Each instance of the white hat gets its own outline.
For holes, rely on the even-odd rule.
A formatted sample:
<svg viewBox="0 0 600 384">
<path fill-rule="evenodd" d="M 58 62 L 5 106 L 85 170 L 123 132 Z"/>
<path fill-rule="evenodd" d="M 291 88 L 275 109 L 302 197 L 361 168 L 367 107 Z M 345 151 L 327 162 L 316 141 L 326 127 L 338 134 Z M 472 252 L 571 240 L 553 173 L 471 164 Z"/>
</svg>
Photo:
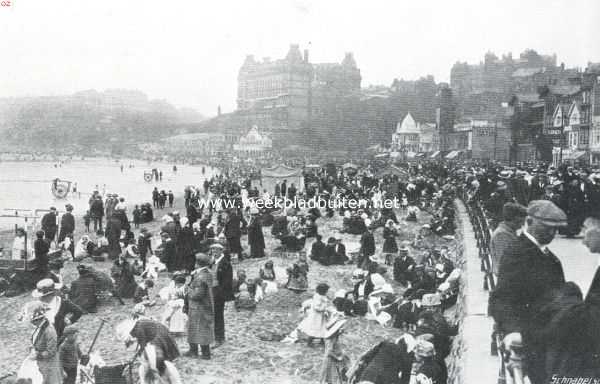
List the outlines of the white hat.
<svg viewBox="0 0 600 384">
<path fill-rule="evenodd" d="M 439 294 L 435 293 L 436 294 L 427 294 L 423 295 L 423 297 L 421 301 L 422 306 L 429 306 L 429 307 L 441 305 L 441 298 Z"/>
<path fill-rule="evenodd" d="M 376 290 L 383 288 L 383 287 L 386 283 L 385 278 L 381 275 L 378 273 L 373 273 L 375 274 L 371 274 L 371 281 L 373 285 L 373 289 Z"/>
</svg>

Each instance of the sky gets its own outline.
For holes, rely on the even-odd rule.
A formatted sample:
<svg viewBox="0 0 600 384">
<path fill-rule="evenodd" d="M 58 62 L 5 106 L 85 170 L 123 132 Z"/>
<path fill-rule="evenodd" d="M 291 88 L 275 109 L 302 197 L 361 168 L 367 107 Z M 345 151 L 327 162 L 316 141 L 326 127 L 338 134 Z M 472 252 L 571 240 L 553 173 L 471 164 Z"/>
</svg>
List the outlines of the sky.
<svg viewBox="0 0 600 384">
<path fill-rule="evenodd" d="M 532 48 L 543 54 L 557 53 L 559 63 L 564 62 L 567 67 L 585 67 L 588 61 L 600 62 L 600 0 L 411 0 L 368 1 L 338 0 L 65 0 L 10 0 L 10 6 L 0 6 L 0 97 L 19 96 L 63 95 L 87 89 L 125 88 L 143 90 L 150 98 L 163 99 L 177 106 L 194 108 L 208 116 L 215 115 L 219 104 L 225 113 L 235 109 L 238 70 L 247 54 L 275 59 L 284 57 L 292 43 L 300 44 L 300 50 L 309 49 L 311 62 L 341 62 L 345 52 L 353 52 L 362 75 L 362 85 L 379 84 L 390 85 L 394 78 L 415 79 L 431 73 L 437 81 L 449 82 L 450 70 L 455 61 L 480 62 L 487 51 L 494 51 L 498 56 L 512 51 L 514 57 L 527 48 Z"/>
</svg>

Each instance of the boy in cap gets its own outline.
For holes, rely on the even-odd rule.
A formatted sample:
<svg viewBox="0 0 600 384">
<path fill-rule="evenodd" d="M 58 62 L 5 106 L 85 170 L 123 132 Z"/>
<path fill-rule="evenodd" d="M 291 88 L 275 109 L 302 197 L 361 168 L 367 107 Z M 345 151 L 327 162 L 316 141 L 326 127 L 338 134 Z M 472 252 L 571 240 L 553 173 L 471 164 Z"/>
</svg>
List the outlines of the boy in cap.
<svg viewBox="0 0 600 384">
<path fill-rule="evenodd" d="M 78 336 L 79 332 L 75 325 L 70 325 L 65 328 L 63 335 L 64 340 L 59 347 L 59 354 L 61 367 L 66 374 L 63 383 L 66 384 L 75 384 L 77 376 L 77 371 L 80 360 L 82 365 L 86 365 L 89 360 L 88 356 L 82 353 Z"/>
</svg>

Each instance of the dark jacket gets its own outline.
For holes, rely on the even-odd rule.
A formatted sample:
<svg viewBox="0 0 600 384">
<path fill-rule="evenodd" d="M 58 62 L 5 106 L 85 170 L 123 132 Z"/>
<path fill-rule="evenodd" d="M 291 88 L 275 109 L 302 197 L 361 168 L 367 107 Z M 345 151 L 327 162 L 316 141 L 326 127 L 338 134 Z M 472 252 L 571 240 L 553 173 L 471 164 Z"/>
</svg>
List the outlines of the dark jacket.
<svg viewBox="0 0 600 384">
<path fill-rule="evenodd" d="M 56 233 L 57 229 L 56 216 L 54 213 L 50 212 L 45 214 L 42 218 L 41 223 L 41 227 L 42 229 L 46 234 L 51 233 Z"/>
<path fill-rule="evenodd" d="M 507 248 L 502 258 L 498 276 L 498 283 L 496 289 L 490 296 L 490 305 L 489 312 L 494 318 L 500 330 L 507 334 L 513 332 L 521 332 L 523 343 L 529 350 L 526 361 L 532 382 L 542 382 L 545 377 L 544 364 L 544 341 L 535 335 L 551 321 L 552 312 L 542 310 L 553 300 L 553 296 L 566 284 L 563 269 L 560 261 L 551 251 L 543 252 L 522 233 L 516 243 Z"/>
<path fill-rule="evenodd" d="M 549 251 L 546 255 L 522 233 L 517 242 L 506 248 L 499 271 L 497 288 L 491 296 L 491 312 L 495 319 L 506 333 L 523 331 L 534 328 L 544 319 L 535 319 L 536 312 L 551 299 L 553 289 L 560 289 L 565 282 L 564 273 L 560 260 Z"/>
<path fill-rule="evenodd" d="M 66 212 L 61 218 L 61 232 L 70 233 L 72 233 L 75 229 L 75 221 L 73 216 L 70 212 Z"/>
<path fill-rule="evenodd" d="M 62 297 L 60 306 L 55 318 L 54 326 L 58 337 L 60 339 L 66 326 L 65 322 L 65 318 L 69 315 L 70 322 L 74 323 L 83 315 L 83 311 L 71 301 L 63 298 Z"/>
<path fill-rule="evenodd" d="M 261 224 L 259 220 L 255 218 L 252 218 L 248 227 L 248 242 L 251 247 L 255 247 L 261 249 L 265 249 L 265 242 Z"/>
<path fill-rule="evenodd" d="M 34 243 L 34 251 L 35 259 L 37 264 L 37 268 L 41 271 L 47 271 L 48 267 L 49 260 L 48 258 L 48 254 L 50 247 L 47 240 L 43 239 L 36 239 Z"/>
<path fill-rule="evenodd" d="M 408 384 L 410 379 L 413 357 L 407 350 L 406 344 L 402 341 L 398 344 L 386 341 L 383 341 L 360 359 L 365 362 L 364 368 L 357 375 L 357 382 L 364 381 L 368 381 L 377 384 Z M 398 373 L 402 373 L 400 378 Z"/>
<path fill-rule="evenodd" d="M 102 200 L 100 199 L 96 199 L 91 203 L 90 208 L 90 215 L 95 218 L 102 218 L 104 215 L 104 205 Z"/>
<path fill-rule="evenodd" d="M 393 268 L 393 272 L 394 280 L 398 282 L 405 283 L 413 280 L 414 274 L 414 268 L 416 264 L 413 258 L 409 256 L 404 257 L 406 258 L 401 257 L 397 257 L 394 261 Z M 412 266 L 413 267 L 410 271 L 408 268 Z"/>
<path fill-rule="evenodd" d="M 96 292 L 96 283 L 93 275 L 89 274 L 79 275 L 79 278 L 72 282 L 69 297 L 72 302 L 88 312 L 96 312 L 97 301 Z"/>
<path fill-rule="evenodd" d="M 311 249 L 310 258 L 313 260 L 321 262 L 320 261 L 324 258 L 326 246 L 324 242 L 322 241 L 316 241 L 312 244 Z"/>
<path fill-rule="evenodd" d="M 217 284 L 214 288 L 214 300 L 231 301 L 234 299 L 233 290 L 233 270 L 232 266 L 227 257 L 222 257 L 218 264 L 216 266 L 216 272 Z"/>
<path fill-rule="evenodd" d="M 360 250 L 362 256 L 366 257 L 371 256 L 375 254 L 375 242 L 374 237 L 372 233 L 368 231 L 367 231 L 362 234 L 360 242 L 361 245 Z"/>
</svg>

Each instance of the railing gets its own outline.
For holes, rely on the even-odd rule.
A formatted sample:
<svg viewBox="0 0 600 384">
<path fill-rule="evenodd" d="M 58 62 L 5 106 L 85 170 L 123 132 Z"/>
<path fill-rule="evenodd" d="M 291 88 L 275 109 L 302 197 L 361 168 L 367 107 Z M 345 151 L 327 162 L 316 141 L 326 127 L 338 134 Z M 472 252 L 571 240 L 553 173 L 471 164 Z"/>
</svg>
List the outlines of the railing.
<svg viewBox="0 0 600 384">
<path fill-rule="evenodd" d="M 490 243 L 493 231 L 493 228 L 485 213 L 485 211 L 481 206 L 480 202 L 469 198 L 465 193 L 463 199 L 472 225 L 481 264 L 481 270 L 483 273 L 483 290 L 493 291 L 496 287 L 496 283 L 493 271 L 493 264 L 490 249 Z M 491 342 L 491 354 L 500 356 L 500 367 L 498 377 L 498 384 L 530 384 L 529 379 L 523 371 L 522 355 L 520 352 L 523 346 L 519 343 L 514 343 L 511 345 L 504 345 L 502 333 L 494 329 Z"/>
</svg>

